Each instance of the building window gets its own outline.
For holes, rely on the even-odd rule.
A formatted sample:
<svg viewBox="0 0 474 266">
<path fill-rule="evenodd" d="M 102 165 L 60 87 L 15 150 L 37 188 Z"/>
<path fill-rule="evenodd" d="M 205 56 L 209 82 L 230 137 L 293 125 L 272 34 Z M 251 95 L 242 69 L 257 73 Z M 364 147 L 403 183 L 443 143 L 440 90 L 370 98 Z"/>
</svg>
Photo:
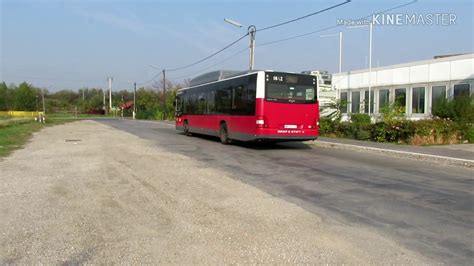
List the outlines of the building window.
<svg viewBox="0 0 474 266">
<path fill-rule="evenodd" d="M 454 97 L 469 96 L 470 94 L 470 84 L 456 84 L 458 85 L 454 85 Z"/>
<path fill-rule="evenodd" d="M 389 90 L 379 90 L 379 112 L 384 108 L 388 108 L 389 106 Z"/>
<path fill-rule="evenodd" d="M 341 92 L 340 96 L 341 112 L 342 113 L 347 113 L 347 92 Z"/>
<path fill-rule="evenodd" d="M 436 109 L 440 102 L 446 99 L 446 86 L 444 85 L 441 85 L 437 86 L 432 86 L 432 98 L 431 96 L 432 102 L 432 111 L 434 111 Z"/>
<path fill-rule="evenodd" d="M 351 113 L 359 113 L 360 111 L 360 92 L 352 92 L 351 105 Z"/>
<path fill-rule="evenodd" d="M 364 113 L 368 113 L 369 111 L 369 92 L 367 89 L 364 94 Z M 371 98 L 370 101 L 371 104 L 370 109 L 370 113 L 373 113 L 374 105 L 374 92 L 375 91 L 371 90 L 370 97 Z"/>
<path fill-rule="evenodd" d="M 395 105 L 397 109 L 398 107 L 400 113 L 405 113 L 406 111 L 406 89 L 404 88 L 399 88 L 395 89 Z"/>
<path fill-rule="evenodd" d="M 415 87 L 413 88 L 412 97 L 412 113 L 424 113 L 425 111 L 425 87 Z"/>
</svg>

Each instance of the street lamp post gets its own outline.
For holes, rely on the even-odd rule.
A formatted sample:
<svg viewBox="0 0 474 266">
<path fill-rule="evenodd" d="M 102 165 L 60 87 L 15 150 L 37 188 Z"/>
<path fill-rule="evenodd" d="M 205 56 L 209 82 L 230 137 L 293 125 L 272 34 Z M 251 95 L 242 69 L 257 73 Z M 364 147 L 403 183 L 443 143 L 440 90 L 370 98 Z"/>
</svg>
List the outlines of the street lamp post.
<svg viewBox="0 0 474 266">
<path fill-rule="evenodd" d="M 341 30 L 338 34 L 326 35 L 322 35 L 319 37 L 334 37 L 338 36 L 339 38 L 339 79 L 338 83 L 341 79 L 342 73 L 342 47 L 343 37 L 343 33 Z M 336 87 L 336 99 L 340 98 L 339 97 L 339 91 L 337 85 Z"/>
<path fill-rule="evenodd" d="M 368 25 L 352 26 L 347 28 L 354 28 L 369 27 L 369 69 L 368 88 L 368 106 L 369 104 L 368 113 L 369 117 L 371 114 L 371 103 L 373 99 L 371 99 L 371 84 L 372 64 L 372 50 L 373 30 L 373 22 L 371 21 Z"/>
<path fill-rule="evenodd" d="M 255 49 L 255 43 L 256 27 L 253 25 L 252 25 L 248 27 L 248 31 L 250 38 L 250 42 L 249 47 L 250 51 L 249 52 L 250 56 L 249 61 L 249 69 L 251 72 L 254 68 Z"/>
<path fill-rule="evenodd" d="M 248 27 L 249 41 L 249 69 L 251 72 L 254 68 L 255 54 L 255 45 L 256 27 L 255 25 L 251 25 Z M 227 17 L 224 21 L 230 24 L 240 28 L 243 26 L 239 23 L 233 20 L 227 19 Z"/>
</svg>

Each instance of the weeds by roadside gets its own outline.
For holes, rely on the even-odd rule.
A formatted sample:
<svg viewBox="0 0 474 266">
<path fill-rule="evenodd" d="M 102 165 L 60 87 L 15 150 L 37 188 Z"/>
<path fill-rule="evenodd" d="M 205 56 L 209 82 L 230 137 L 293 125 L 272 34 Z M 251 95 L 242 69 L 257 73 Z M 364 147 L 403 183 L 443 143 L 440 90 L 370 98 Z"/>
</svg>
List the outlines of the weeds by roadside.
<svg viewBox="0 0 474 266">
<path fill-rule="evenodd" d="M 68 118 L 53 118 L 55 117 L 46 119 L 46 123 L 37 123 L 34 119 L 30 118 L 25 118 L 3 119 L 0 120 L 0 158 L 8 156 L 13 150 L 20 148 L 29 140 L 33 133 L 38 131 L 47 126 L 52 126 L 74 121 L 76 119 Z"/>
</svg>

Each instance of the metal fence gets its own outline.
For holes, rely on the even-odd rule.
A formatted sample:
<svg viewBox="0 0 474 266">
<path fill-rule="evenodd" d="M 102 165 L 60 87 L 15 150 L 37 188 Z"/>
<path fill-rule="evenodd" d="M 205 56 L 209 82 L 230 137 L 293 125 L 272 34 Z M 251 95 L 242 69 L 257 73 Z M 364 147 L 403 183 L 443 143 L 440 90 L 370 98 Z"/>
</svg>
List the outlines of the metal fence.
<svg viewBox="0 0 474 266">
<path fill-rule="evenodd" d="M 0 111 L 0 116 L 4 116 L 19 117 L 37 117 L 43 114 L 43 112 L 31 111 Z"/>
</svg>

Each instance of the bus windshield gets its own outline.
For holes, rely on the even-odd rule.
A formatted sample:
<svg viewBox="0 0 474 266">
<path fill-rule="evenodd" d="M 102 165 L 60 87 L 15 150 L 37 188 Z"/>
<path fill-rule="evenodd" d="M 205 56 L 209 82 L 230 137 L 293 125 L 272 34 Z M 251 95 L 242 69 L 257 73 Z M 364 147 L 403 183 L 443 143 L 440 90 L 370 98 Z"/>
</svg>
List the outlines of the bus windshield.
<svg viewBox="0 0 474 266">
<path fill-rule="evenodd" d="M 316 95 L 316 77 L 304 75 L 298 75 L 275 73 L 266 73 L 266 100 L 274 102 L 295 103 L 315 103 Z"/>
<path fill-rule="evenodd" d="M 267 91 L 267 100 L 270 101 L 284 102 L 297 103 L 314 102 L 315 96 L 315 88 L 311 86 L 302 86 L 286 84 L 268 84 Z"/>
</svg>

